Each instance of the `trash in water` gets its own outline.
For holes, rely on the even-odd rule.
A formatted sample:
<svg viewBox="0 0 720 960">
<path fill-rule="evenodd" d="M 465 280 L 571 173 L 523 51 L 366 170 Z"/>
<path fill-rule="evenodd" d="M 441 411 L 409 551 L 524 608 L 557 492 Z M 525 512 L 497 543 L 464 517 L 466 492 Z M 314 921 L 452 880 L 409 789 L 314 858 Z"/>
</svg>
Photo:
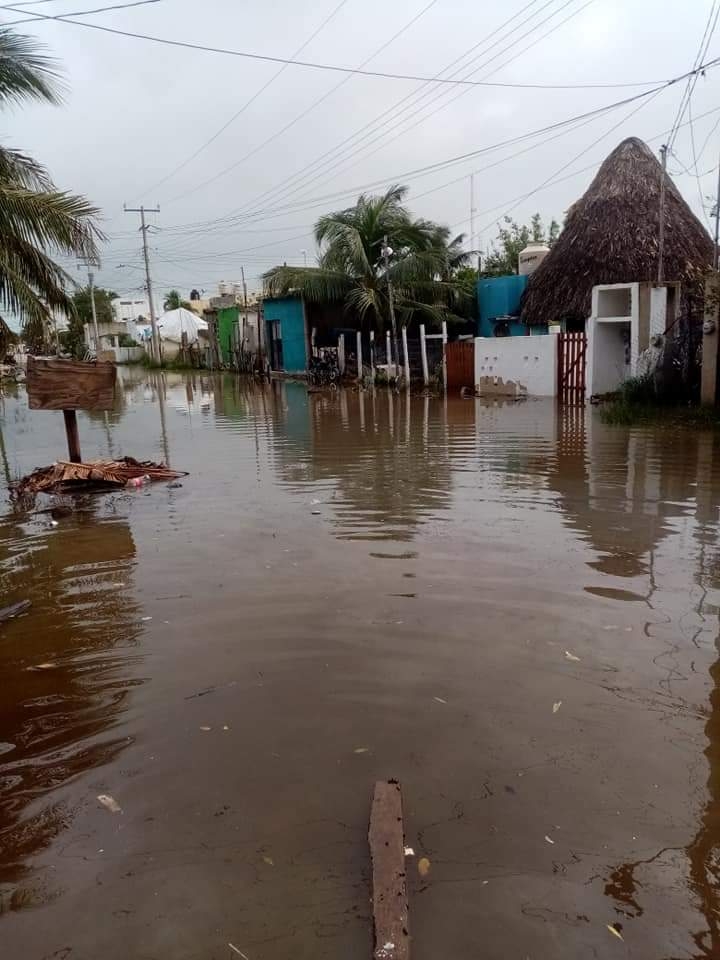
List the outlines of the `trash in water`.
<svg viewBox="0 0 720 960">
<path fill-rule="evenodd" d="M 316 498 L 313 498 L 311 501 L 311 505 L 317 505 L 321 503 L 321 500 Z"/>
<path fill-rule="evenodd" d="M 425 877 L 430 872 L 430 868 L 431 864 L 428 858 L 422 857 L 418 862 L 418 872 L 421 877 Z"/>
<path fill-rule="evenodd" d="M 45 662 L 26 668 L 31 671 L 56 669 L 58 666 L 58 664 L 53 662 Z"/>
<path fill-rule="evenodd" d="M 227 725 L 223 725 L 223 731 L 229 731 L 229 726 Z"/>
<path fill-rule="evenodd" d="M 57 527 L 59 524 L 60 523 L 56 520 L 52 519 L 49 524 L 53 527 Z"/>
<path fill-rule="evenodd" d="M 14 618 L 26 612 L 31 607 L 31 600 L 24 600 L 0 609 L 0 623 L 7 620 Z"/>
<path fill-rule="evenodd" d="M 58 461 L 50 466 L 38 469 L 11 486 L 11 495 L 15 500 L 42 492 L 51 492 L 77 490 L 119 488 L 127 486 L 128 482 L 139 479 L 146 482 L 168 480 L 173 480 L 187 475 L 187 472 L 171 470 L 163 464 L 159 464 L 148 461 L 140 462 L 128 456 L 119 460 L 100 460 L 77 463 Z"/>
<path fill-rule="evenodd" d="M 606 924 L 607 928 L 613 935 L 619 939 L 624 942 L 624 938 L 618 929 L 612 924 Z"/>
<path fill-rule="evenodd" d="M 311 513 L 313 515 L 321 515 L 321 511 L 317 510 L 312 510 Z"/>
<path fill-rule="evenodd" d="M 580 658 L 576 656 L 570 652 L 566 650 L 565 652 L 565 656 L 567 660 L 578 662 L 580 661 Z"/>
<path fill-rule="evenodd" d="M 355 748 L 354 753 L 357 754 L 363 754 L 369 752 L 369 748 L 367 747 L 357 747 L 359 748 Z"/>
<path fill-rule="evenodd" d="M 562 704 L 562 701 L 558 701 L 553 703 L 553 714 L 556 714 L 559 710 Z"/>
<path fill-rule="evenodd" d="M 141 622 L 147 622 L 152 620 L 152 616 L 143 616 L 145 617 L 141 617 Z"/>
<path fill-rule="evenodd" d="M 200 729 L 202 731 L 207 732 L 211 731 L 212 728 L 209 726 L 200 726 L 199 730 Z"/>
<path fill-rule="evenodd" d="M 267 856 L 263 856 L 263 862 L 269 866 L 274 867 L 274 863 L 273 859 Z"/>
<path fill-rule="evenodd" d="M 409 846 L 405 846 L 404 849 L 404 854 L 406 857 L 411 856 L 415 856 L 415 853 L 413 848 Z"/>
<path fill-rule="evenodd" d="M 97 801 L 108 810 L 113 813 L 121 813 L 122 809 L 115 799 L 111 796 L 102 794 L 97 796 Z"/>
<path fill-rule="evenodd" d="M 249 960 L 249 958 L 236 947 L 236 946 L 229 942 L 228 947 L 236 954 L 245 960 Z"/>
<path fill-rule="evenodd" d="M 379 960 L 386 960 L 386 958 L 390 958 L 394 955 L 395 945 L 393 942 L 387 941 L 382 947 L 378 949 L 376 955 Z"/>
<path fill-rule="evenodd" d="M 546 835 L 544 838 L 547 843 L 553 845 L 555 844 L 555 841 L 548 836 Z"/>
<path fill-rule="evenodd" d="M 441 704 L 447 704 L 447 700 L 444 699 L 436 696 L 435 695 L 432 699 Z"/>
</svg>

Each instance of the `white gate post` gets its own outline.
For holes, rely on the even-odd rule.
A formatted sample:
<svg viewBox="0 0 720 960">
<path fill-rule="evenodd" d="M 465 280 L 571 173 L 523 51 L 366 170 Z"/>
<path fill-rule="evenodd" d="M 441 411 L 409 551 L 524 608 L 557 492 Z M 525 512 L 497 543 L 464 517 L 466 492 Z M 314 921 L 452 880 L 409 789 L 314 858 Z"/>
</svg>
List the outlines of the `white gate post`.
<svg viewBox="0 0 720 960">
<path fill-rule="evenodd" d="M 406 389 L 410 389 L 410 373 L 407 334 L 407 328 L 403 324 L 401 332 L 403 353 L 404 371 L 405 383 Z"/>
<path fill-rule="evenodd" d="M 359 381 L 362 381 L 363 377 L 363 368 L 362 345 L 362 335 L 360 329 L 356 333 L 356 346 L 357 368 L 357 376 Z"/>
<path fill-rule="evenodd" d="M 391 346 L 391 339 L 390 332 L 389 329 L 386 333 L 386 360 L 388 375 L 388 380 L 390 380 L 390 369 L 392 361 Z"/>
<path fill-rule="evenodd" d="M 442 362 L 443 366 L 443 382 L 444 390 L 447 391 L 447 371 L 446 346 L 448 341 L 447 332 L 447 322 L 443 320 L 442 323 L 442 338 L 443 358 Z"/>
<path fill-rule="evenodd" d="M 341 378 L 344 374 L 345 370 L 345 349 L 344 334 L 340 334 L 338 340 L 338 367 Z"/>
<path fill-rule="evenodd" d="M 420 343 L 423 380 L 424 384 L 427 388 L 429 382 L 428 364 L 425 331 L 425 327 L 422 323 L 419 328 L 420 334 Z"/>
<path fill-rule="evenodd" d="M 371 381 L 374 385 L 375 379 L 375 331 L 371 329 L 370 334 L 370 363 Z"/>
</svg>

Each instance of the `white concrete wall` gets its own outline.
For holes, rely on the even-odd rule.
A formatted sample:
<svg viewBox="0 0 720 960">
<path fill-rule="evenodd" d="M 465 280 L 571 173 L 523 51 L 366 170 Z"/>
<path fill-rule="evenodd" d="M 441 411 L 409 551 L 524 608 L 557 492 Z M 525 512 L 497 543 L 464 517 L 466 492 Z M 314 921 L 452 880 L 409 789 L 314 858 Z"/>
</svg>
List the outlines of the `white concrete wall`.
<svg viewBox="0 0 720 960">
<path fill-rule="evenodd" d="M 586 395 L 590 396 L 608 393 L 617 390 L 622 382 L 631 375 L 630 356 L 631 346 L 628 341 L 631 334 L 632 321 L 603 320 L 591 316 L 587 327 L 588 343 L 587 348 Z"/>
<path fill-rule="evenodd" d="M 510 337 L 506 338 L 475 338 L 475 384 L 477 393 L 496 393 L 495 387 L 509 382 L 518 386 L 517 392 L 533 396 L 555 396 L 557 392 L 557 335 L 549 334 L 542 336 Z"/>
</svg>

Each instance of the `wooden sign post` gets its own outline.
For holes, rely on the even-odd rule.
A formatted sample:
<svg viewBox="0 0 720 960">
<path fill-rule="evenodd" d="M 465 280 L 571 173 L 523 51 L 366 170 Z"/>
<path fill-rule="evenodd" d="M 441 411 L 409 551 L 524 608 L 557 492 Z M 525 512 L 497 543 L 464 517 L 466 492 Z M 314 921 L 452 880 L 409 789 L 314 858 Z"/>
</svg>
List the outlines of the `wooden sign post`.
<svg viewBox="0 0 720 960">
<path fill-rule="evenodd" d="M 113 408 L 116 372 L 115 365 L 107 361 L 78 361 L 55 358 L 44 358 L 29 356 L 27 367 L 27 387 L 30 410 L 63 410 L 70 462 L 82 463 L 76 409 L 93 410 L 109 410 Z"/>
</svg>

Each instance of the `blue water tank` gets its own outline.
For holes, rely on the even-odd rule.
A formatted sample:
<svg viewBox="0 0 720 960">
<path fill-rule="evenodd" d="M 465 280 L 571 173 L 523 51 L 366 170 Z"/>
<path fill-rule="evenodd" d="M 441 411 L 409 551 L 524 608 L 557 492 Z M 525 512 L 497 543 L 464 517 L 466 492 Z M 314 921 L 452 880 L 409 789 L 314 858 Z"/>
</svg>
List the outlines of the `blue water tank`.
<svg viewBox="0 0 720 960">
<path fill-rule="evenodd" d="M 515 318 L 510 324 L 510 336 L 525 335 L 528 329 L 519 321 L 520 302 L 528 281 L 528 276 L 510 275 L 477 280 L 477 294 L 479 313 L 479 318 L 477 336 L 493 337 L 497 318 L 511 316 Z"/>
</svg>

